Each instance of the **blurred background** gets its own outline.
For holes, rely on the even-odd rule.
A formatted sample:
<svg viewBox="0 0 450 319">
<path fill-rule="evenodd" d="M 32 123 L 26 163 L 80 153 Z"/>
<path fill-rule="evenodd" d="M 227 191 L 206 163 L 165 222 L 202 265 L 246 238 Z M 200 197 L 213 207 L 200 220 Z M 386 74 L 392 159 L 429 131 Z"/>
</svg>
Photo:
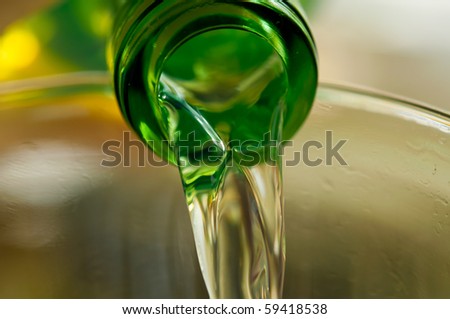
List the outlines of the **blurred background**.
<svg viewBox="0 0 450 319">
<path fill-rule="evenodd" d="M 375 88 L 425 102 L 445 110 L 450 110 L 450 1 L 446 0 L 307 0 L 303 2 L 318 1 L 317 5 L 310 10 L 310 20 L 317 43 L 319 54 L 321 80 L 348 83 Z"/>
<path fill-rule="evenodd" d="M 441 109 L 450 110 L 450 33 L 450 1 L 444 0 L 302 0 L 308 14 L 319 52 L 321 81 L 344 83 L 373 88 L 421 101 Z M 18 0 L 0 2 L 0 28 L 3 34 L 0 43 L 0 81 L 29 77 L 39 73 L 52 71 L 43 66 L 37 67 L 36 59 L 48 65 L 50 60 L 56 70 L 74 71 L 74 66 L 48 53 L 44 54 L 42 49 L 32 36 L 19 28 L 7 27 L 11 22 L 51 5 L 57 0 Z M 103 45 L 102 31 L 106 30 L 110 21 L 100 12 L 90 23 L 85 21 L 84 26 L 91 26 L 85 33 L 92 39 L 81 47 L 74 36 L 65 46 L 67 51 L 80 58 L 84 52 L 92 61 L 92 56 L 102 51 L 97 49 Z M 50 39 L 55 30 L 67 28 L 67 21 L 52 21 L 49 17 L 27 24 L 42 30 L 40 37 L 51 43 Z M 83 10 L 72 8 L 71 12 L 83 16 Z M 99 2 L 108 7 L 107 1 L 96 0 L 88 3 Z M 85 60 L 79 63 L 86 68 L 91 66 Z M 29 65 L 34 65 L 34 71 L 30 72 Z M 104 56 L 98 55 L 100 61 Z M 83 2 L 84 7 L 90 6 Z"/>
<path fill-rule="evenodd" d="M 54 7 L 57 0 L 0 0 L 0 203 L 0 297 L 160 298 L 205 295 L 192 239 L 187 210 L 176 170 L 172 167 L 137 167 L 137 154 L 133 153 L 133 167 L 104 168 L 98 164 L 105 158 L 100 149 L 106 139 L 121 140 L 127 128 L 111 94 L 103 94 L 105 82 L 88 79 L 98 86 L 89 93 L 80 85 L 60 96 L 29 90 L 22 102 L 1 99 L 12 81 L 45 75 L 82 70 L 106 70 L 105 41 L 111 22 L 108 12 L 117 0 L 73 0 Z M 364 297 L 448 297 L 450 276 L 450 235 L 448 162 L 448 130 L 439 131 L 433 121 L 414 121 L 406 116 L 396 117 L 324 103 L 316 106 L 298 141 L 314 140 L 329 128 L 351 142 L 345 149 L 352 165 L 350 169 L 324 166 L 291 171 L 286 174 L 286 210 L 292 217 L 287 225 L 288 243 L 288 271 L 287 292 L 301 288 L 302 296 L 331 298 L 355 296 Z M 319 52 L 321 81 L 343 83 L 377 89 L 425 102 L 450 113 L 450 40 L 450 0 L 302 0 L 308 14 Z M 327 95 L 344 105 L 361 103 L 371 109 L 395 109 L 394 105 L 335 92 Z M 86 83 L 82 76 L 76 83 Z M 330 197 L 323 201 L 323 191 Z"/>
</svg>

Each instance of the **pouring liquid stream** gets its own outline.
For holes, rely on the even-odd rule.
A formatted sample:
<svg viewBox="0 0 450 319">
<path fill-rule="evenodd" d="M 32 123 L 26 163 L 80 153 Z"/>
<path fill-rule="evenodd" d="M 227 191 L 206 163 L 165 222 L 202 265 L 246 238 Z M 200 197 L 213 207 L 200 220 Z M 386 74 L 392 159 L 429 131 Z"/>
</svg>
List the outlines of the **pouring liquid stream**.
<svg viewBox="0 0 450 319">
<path fill-rule="evenodd" d="M 219 29 L 201 34 L 178 48 L 165 64 L 159 85 L 159 109 L 154 110 L 175 155 L 189 210 L 200 265 L 207 289 L 211 298 L 281 298 L 285 261 L 282 186 L 280 151 L 285 94 L 287 90 L 287 78 L 282 60 L 270 45 L 257 35 L 246 31 L 231 29 Z"/>
</svg>

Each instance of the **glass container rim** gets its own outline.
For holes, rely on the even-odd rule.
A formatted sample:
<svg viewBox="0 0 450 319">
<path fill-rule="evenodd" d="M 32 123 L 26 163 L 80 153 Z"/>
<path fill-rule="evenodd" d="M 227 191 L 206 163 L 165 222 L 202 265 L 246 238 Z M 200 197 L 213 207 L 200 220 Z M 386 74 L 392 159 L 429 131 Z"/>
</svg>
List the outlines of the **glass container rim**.
<svg viewBox="0 0 450 319">
<path fill-rule="evenodd" d="M 74 91 L 69 89 L 82 88 L 95 88 L 113 95 L 112 78 L 108 71 L 90 71 L 88 72 L 79 72 L 51 75 L 26 79 L 0 82 L 0 103 L 6 101 L 20 102 L 24 100 L 29 99 L 29 95 L 23 94 L 36 91 L 40 91 L 42 96 L 47 96 L 46 92 L 57 90 L 61 91 L 61 96 L 73 94 Z M 339 82 L 327 81 L 319 81 L 319 91 L 325 89 L 346 93 L 354 94 L 365 97 L 369 97 L 388 102 L 398 104 L 440 117 L 450 120 L 450 112 L 429 104 L 399 95 L 365 86 Z M 316 101 L 321 99 L 316 96 Z"/>
</svg>

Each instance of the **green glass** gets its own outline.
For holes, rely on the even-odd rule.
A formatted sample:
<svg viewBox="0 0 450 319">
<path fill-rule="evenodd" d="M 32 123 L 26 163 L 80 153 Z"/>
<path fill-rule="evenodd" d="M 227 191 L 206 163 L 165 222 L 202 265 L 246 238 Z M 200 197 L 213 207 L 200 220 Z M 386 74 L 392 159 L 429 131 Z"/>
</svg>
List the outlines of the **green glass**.
<svg viewBox="0 0 450 319">
<path fill-rule="evenodd" d="M 317 84 L 317 70 L 315 46 L 298 1 L 197 1 L 130 1 L 126 3 L 115 23 L 115 29 L 110 48 L 116 94 L 125 118 L 144 140 L 151 141 L 150 147 L 158 154 L 172 163 L 177 163 L 173 151 L 168 144 L 167 115 L 161 107 L 161 87 L 168 84 L 160 81 L 162 76 L 167 75 L 179 81 L 189 81 L 199 89 L 209 80 L 209 87 L 214 87 L 223 94 L 227 89 L 231 90 L 253 70 L 265 63 L 272 63 L 272 72 L 278 75 L 266 87 L 260 100 L 247 103 L 244 98 L 222 111 L 214 110 L 213 102 L 198 101 L 193 105 L 214 127 L 220 122 L 231 123 L 232 139 L 245 140 L 260 140 L 270 127 L 273 113 L 270 105 L 276 105 L 281 97 L 285 100 L 283 139 L 291 138 L 306 117 L 312 104 Z M 210 77 L 202 81 L 200 72 L 194 73 L 194 63 L 196 68 L 210 71 Z M 187 115 L 178 121 L 191 129 L 193 123 Z M 218 73 L 220 78 L 234 79 L 226 85 L 215 78 Z M 211 59 L 215 66 L 222 66 L 221 70 L 211 70 Z M 275 53 L 278 57 L 277 63 L 269 62 Z M 220 95 L 217 91 L 209 95 Z M 221 103 L 229 102 L 224 99 Z"/>
</svg>

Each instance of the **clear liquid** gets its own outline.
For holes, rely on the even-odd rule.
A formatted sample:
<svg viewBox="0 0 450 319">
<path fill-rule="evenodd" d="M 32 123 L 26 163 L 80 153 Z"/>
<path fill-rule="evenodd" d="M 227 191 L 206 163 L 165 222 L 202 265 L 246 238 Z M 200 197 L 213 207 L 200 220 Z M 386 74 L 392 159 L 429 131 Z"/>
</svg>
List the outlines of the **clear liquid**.
<svg viewBox="0 0 450 319">
<path fill-rule="evenodd" d="M 279 151 L 284 107 L 284 95 L 287 89 L 285 72 L 281 60 L 272 47 L 261 38 L 251 33 L 238 30 L 224 29 L 208 32 L 195 38 L 177 50 L 167 62 L 161 81 L 158 112 L 166 137 L 174 151 L 188 204 L 198 256 L 207 288 L 211 298 L 281 298 L 284 269 L 284 237 L 281 170 Z M 259 49 L 244 52 L 250 46 Z M 202 53 L 195 50 L 199 47 L 203 48 Z M 233 42 L 223 40 L 234 38 Z"/>
<path fill-rule="evenodd" d="M 186 185 L 185 173 L 180 169 L 181 175 L 185 184 L 185 188 L 199 261 L 208 291 L 211 298 L 281 298 L 283 281 L 284 265 L 284 235 L 281 180 L 279 167 L 262 164 L 251 168 L 233 166 L 224 168 L 220 177 L 220 182 L 217 188 L 196 188 L 202 183 L 195 180 Z"/>
</svg>

